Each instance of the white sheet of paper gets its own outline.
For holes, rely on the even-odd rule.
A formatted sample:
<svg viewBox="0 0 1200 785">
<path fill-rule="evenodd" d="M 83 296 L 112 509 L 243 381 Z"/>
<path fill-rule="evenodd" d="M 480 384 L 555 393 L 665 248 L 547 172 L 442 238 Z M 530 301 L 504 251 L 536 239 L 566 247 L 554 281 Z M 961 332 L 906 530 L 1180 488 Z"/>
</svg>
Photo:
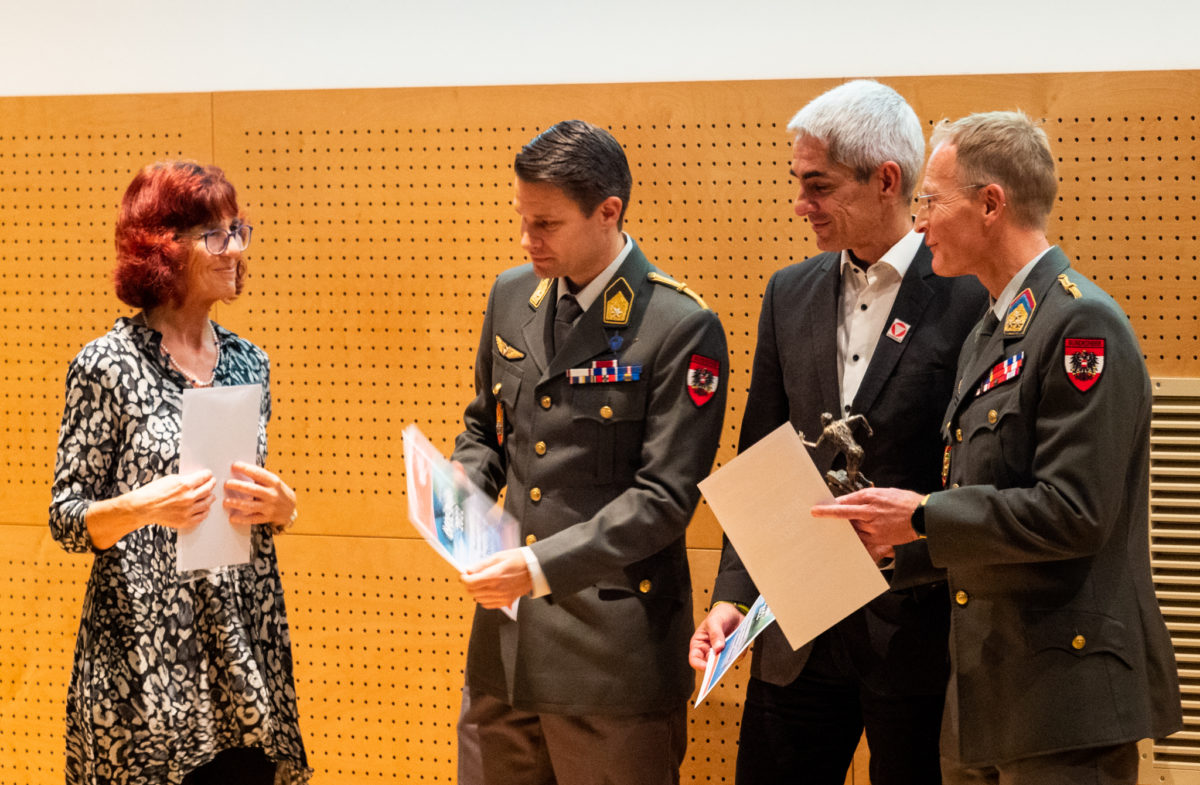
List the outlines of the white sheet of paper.
<svg viewBox="0 0 1200 785">
<path fill-rule="evenodd" d="M 698 484 L 701 490 L 792 647 L 799 648 L 887 589 L 887 584 L 848 521 L 813 518 L 809 512 L 814 504 L 829 502 L 833 497 L 794 428 L 787 422 Z"/>
<path fill-rule="evenodd" d="M 256 462 L 262 384 L 184 390 L 182 401 L 182 424 L 180 442 L 180 474 L 209 469 L 216 479 L 215 499 L 206 518 L 191 530 L 177 532 L 177 570 L 182 573 L 250 562 L 251 549 L 250 526 L 232 525 L 223 506 L 225 482 L 234 476 L 230 468 L 236 460 L 252 464 Z"/>
</svg>

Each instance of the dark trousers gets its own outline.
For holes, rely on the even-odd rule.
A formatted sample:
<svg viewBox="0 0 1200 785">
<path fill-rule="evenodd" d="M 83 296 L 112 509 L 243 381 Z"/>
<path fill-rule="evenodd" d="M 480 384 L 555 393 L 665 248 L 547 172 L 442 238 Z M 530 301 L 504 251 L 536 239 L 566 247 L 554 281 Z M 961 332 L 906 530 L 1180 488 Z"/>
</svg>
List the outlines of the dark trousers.
<svg viewBox="0 0 1200 785">
<path fill-rule="evenodd" d="M 842 785 L 864 729 L 870 751 L 870 780 L 873 785 L 936 785 L 940 784 L 939 737 L 944 695 L 882 695 L 866 687 L 850 666 L 849 659 L 830 635 L 820 636 L 801 675 L 789 685 L 779 686 L 751 678 L 743 711 L 736 769 L 736 785 Z"/>
<path fill-rule="evenodd" d="M 943 759 L 944 782 L 948 785 L 1133 785 L 1137 782 L 1139 754 L 1136 741 L 1119 745 L 1062 752 L 1022 759 L 992 766 L 965 767 L 955 760 Z"/>
<path fill-rule="evenodd" d="M 459 720 L 475 730 L 469 735 L 479 742 L 478 762 L 484 785 L 679 785 L 679 769 L 685 754 L 687 742 L 687 706 L 662 713 L 622 716 L 537 714 L 514 709 L 505 702 L 479 691 L 467 690 L 469 704 Z"/>
<path fill-rule="evenodd" d="M 260 748 L 232 748 L 218 753 L 213 760 L 187 774 L 183 780 L 183 785 L 273 785 L 275 780 L 276 764 L 268 758 Z"/>
</svg>

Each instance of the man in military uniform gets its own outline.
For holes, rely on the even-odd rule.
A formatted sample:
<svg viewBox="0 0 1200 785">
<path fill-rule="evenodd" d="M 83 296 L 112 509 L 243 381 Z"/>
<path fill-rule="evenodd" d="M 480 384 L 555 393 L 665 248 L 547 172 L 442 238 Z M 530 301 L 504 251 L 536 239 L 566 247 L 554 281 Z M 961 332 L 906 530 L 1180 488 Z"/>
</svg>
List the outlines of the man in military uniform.
<svg viewBox="0 0 1200 785">
<path fill-rule="evenodd" d="M 1153 591 L 1148 556 L 1148 474 L 1151 391 L 1144 360 L 1125 314 L 1105 292 L 1071 268 L 1062 250 L 1049 244 L 1044 233 L 1058 185 L 1046 134 L 1021 113 L 997 112 L 970 116 L 936 129 L 917 220 L 940 275 L 974 274 L 994 298 L 994 305 L 978 325 L 959 359 L 956 389 L 944 419 L 944 490 L 928 494 L 892 488 L 865 489 L 813 510 L 818 515 L 849 518 L 872 553 L 895 552 L 894 588 L 944 569 L 952 601 L 950 645 L 952 664 L 942 742 L 944 780 L 949 783 L 1135 783 L 1137 775 L 1137 739 L 1167 735 L 1181 726 L 1181 709 L 1173 650 Z"/>
<path fill-rule="evenodd" d="M 940 414 L 950 399 L 954 364 L 965 336 L 986 306 L 986 295 L 973 279 L 942 279 L 933 274 L 929 253 L 912 227 L 911 200 L 924 156 L 924 136 L 916 114 L 895 90 L 875 82 L 857 79 L 813 99 L 788 124 L 794 138 L 791 172 L 799 186 L 794 211 L 809 221 L 822 254 L 774 272 L 763 297 L 751 383 L 740 435 L 740 447 L 746 449 L 785 422 L 816 438 L 809 450 L 820 472 L 855 482 L 859 468 L 871 481 L 932 490 L 940 483 Z M 947 672 L 948 610 L 940 575 L 933 584 L 886 593 L 795 652 L 775 624 L 765 630 L 756 643 L 743 712 L 737 762 L 738 785 L 772 785 L 801 781 L 815 785 L 841 785 L 865 729 L 871 753 L 870 774 L 872 785 L 937 785 L 938 741 Z M 713 594 L 715 604 L 692 638 L 691 662 L 701 670 L 710 651 L 719 651 L 759 592 L 735 550 L 726 541 Z"/>
<path fill-rule="evenodd" d="M 700 496 L 695 484 L 711 469 L 722 425 L 728 365 L 722 325 L 696 294 L 657 271 L 621 227 L 632 184 L 624 152 L 610 133 L 579 120 L 558 123 L 529 142 L 516 157 L 514 206 L 520 219 L 521 244 L 532 263 L 501 273 L 490 293 L 476 364 L 476 390 L 453 454 L 473 481 L 493 495 L 506 487 L 505 508 L 520 521 L 524 546 L 486 559 L 461 577 L 477 603 L 468 651 L 466 727 L 477 728 L 484 783 L 523 785 L 597 783 L 656 785 L 676 784 L 687 741 L 685 708 L 695 682 L 686 660 L 692 621 L 691 586 L 683 535 Z M 520 598 L 515 622 L 498 610 Z"/>
</svg>

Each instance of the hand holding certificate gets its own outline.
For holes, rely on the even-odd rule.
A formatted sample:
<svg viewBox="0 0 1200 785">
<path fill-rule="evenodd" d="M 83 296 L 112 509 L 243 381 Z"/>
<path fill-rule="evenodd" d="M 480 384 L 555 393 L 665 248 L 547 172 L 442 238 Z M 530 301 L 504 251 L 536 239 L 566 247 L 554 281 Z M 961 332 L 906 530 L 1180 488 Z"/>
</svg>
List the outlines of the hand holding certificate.
<svg viewBox="0 0 1200 785">
<path fill-rule="evenodd" d="M 797 649 L 883 592 L 888 585 L 852 527 L 839 522 L 815 519 L 810 512 L 814 505 L 832 501 L 833 495 L 812 461 L 801 438 L 790 424 L 784 424 L 698 484 L 701 490 L 763 596 L 769 604 L 788 642 Z"/>
<path fill-rule="evenodd" d="M 461 573 L 493 554 L 518 547 L 519 525 L 516 519 L 496 507 L 492 499 L 477 488 L 445 459 L 421 433 L 416 426 L 410 425 L 403 432 L 409 518 L 414 527 L 438 553 Z M 515 603 L 505 612 L 515 619 Z"/>
<path fill-rule="evenodd" d="M 233 465 L 236 461 L 255 465 L 258 441 L 262 384 L 189 389 L 183 392 L 180 446 L 180 474 L 206 469 L 212 472 L 218 497 L 201 523 L 191 529 L 180 529 L 177 538 L 177 569 L 180 573 L 246 563 L 250 561 L 251 546 L 250 526 L 232 524 L 223 502 L 226 481 L 234 477 Z"/>
</svg>

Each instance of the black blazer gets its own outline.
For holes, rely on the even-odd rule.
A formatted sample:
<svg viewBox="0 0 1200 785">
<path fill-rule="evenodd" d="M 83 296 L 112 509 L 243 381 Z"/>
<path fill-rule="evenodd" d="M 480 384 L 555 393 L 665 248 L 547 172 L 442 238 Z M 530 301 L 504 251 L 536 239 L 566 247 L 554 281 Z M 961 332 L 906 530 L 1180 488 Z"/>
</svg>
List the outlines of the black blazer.
<svg viewBox="0 0 1200 785">
<path fill-rule="evenodd" d="M 852 406 L 852 413 L 865 415 L 875 434 L 855 433 L 866 452 L 860 471 L 877 485 L 931 492 L 941 487 L 942 448 L 940 434 L 941 418 L 951 397 L 957 358 L 963 341 L 988 304 L 986 293 L 974 278 L 940 278 L 932 272 L 930 252 L 922 245 L 905 275 L 884 329 Z M 823 411 L 842 417 L 837 362 L 836 330 L 841 277 L 838 253 L 826 253 L 776 271 L 769 282 L 763 299 L 750 389 L 741 430 L 739 449 L 745 449 L 788 420 L 812 442 L 820 434 Z M 835 626 L 831 633 L 844 636 L 858 673 L 873 689 L 894 694 L 935 693 L 943 688 L 947 672 L 947 601 L 943 585 L 886 593 Z M 794 652 L 774 624 L 757 641 L 752 667 L 753 676 L 781 686 L 794 680 L 806 663 L 810 646 Z M 725 541 L 713 599 L 749 604 L 759 591 L 729 542 Z M 824 446 L 812 456 L 822 473 L 832 467 L 836 456 Z M 910 325 L 903 341 L 896 342 L 885 333 L 896 318 Z"/>
</svg>

